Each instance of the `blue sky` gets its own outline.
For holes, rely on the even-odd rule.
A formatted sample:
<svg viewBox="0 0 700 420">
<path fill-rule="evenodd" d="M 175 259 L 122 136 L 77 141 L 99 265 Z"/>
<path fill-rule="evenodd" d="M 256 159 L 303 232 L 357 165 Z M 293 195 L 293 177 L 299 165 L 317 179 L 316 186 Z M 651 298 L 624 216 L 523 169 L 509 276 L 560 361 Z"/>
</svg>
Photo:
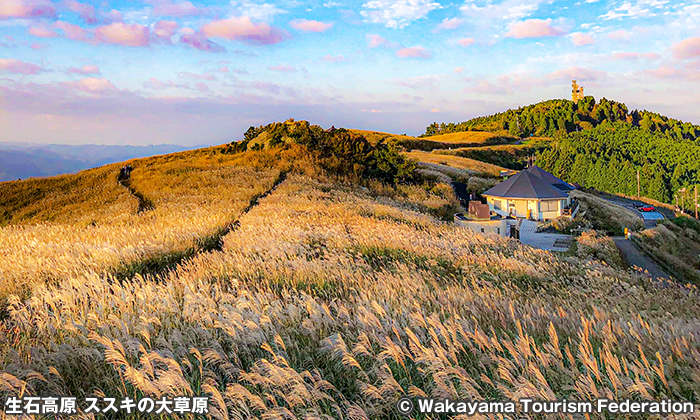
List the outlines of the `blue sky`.
<svg viewBox="0 0 700 420">
<path fill-rule="evenodd" d="M 58 143 L 150 144 L 169 143 L 188 145 L 218 144 L 241 138 L 246 127 L 294 117 L 319 124 L 418 134 L 432 121 L 458 121 L 548 99 L 570 97 L 571 78 L 578 79 L 588 94 L 626 102 L 630 108 L 648 109 L 700 124 L 700 99 L 696 94 L 700 79 L 700 1 L 637 0 L 587 1 L 464 0 L 451 2 L 435 0 L 328 0 L 305 2 L 147 0 L 143 1 L 0 0 L 0 141 Z"/>
</svg>

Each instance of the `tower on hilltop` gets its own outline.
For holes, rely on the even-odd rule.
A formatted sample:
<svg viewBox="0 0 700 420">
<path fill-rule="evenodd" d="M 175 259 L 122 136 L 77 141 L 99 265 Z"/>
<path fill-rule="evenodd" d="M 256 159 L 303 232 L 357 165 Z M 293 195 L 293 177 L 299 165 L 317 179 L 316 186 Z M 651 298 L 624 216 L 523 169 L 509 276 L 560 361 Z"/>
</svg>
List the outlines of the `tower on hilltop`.
<svg viewBox="0 0 700 420">
<path fill-rule="evenodd" d="M 583 86 L 578 85 L 576 80 L 572 80 L 572 101 L 577 102 L 579 100 L 584 98 L 584 90 Z"/>
</svg>

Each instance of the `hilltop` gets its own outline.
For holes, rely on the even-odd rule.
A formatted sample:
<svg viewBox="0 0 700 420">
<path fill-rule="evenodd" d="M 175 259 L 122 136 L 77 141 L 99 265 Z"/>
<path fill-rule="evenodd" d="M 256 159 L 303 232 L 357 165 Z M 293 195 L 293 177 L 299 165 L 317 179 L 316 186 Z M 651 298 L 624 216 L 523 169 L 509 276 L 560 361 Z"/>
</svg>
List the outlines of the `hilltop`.
<svg viewBox="0 0 700 420">
<path fill-rule="evenodd" d="M 54 178 L 0 183 L 4 225 L 0 230 L 0 277 L 5 310 L 0 316 L 0 363 L 4 395 L 92 395 L 157 399 L 164 395 L 208 395 L 211 418 L 323 418 L 400 419 L 394 404 L 403 395 L 477 400 L 519 398 L 587 400 L 601 397 L 643 399 L 671 398 L 698 403 L 700 301 L 696 288 L 654 281 L 619 264 L 611 240 L 588 232 L 570 255 L 555 255 L 500 236 L 478 234 L 441 220 L 460 206 L 447 179 L 422 171 L 401 153 L 414 154 L 450 168 L 491 172 L 498 168 L 453 156 L 402 150 L 390 139 L 371 140 L 347 129 L 326 130 L 303 121 L 265 125 L 232 144 L 125 162 Z M 120 166 L 128 163 L 134 168 L 128 180 L 117 181 Z M 147 209 L 138 204 L 145 198 L 152 204 Z"/>
<path fill-rule="evenodd" d="M 625 104 L 603 98 L 597 102 L 593 96 L 586 96 L 577 102 L 559 99 L 549 100 L 491 115 L 475 118 L 459 123 L 431 123 L 421 137 L 429 137 L 451 133 L 474 131 L 484 131 L 499 134 L 508 134 L 518 137 L 544 136 L 551 137 L 581 131 L 590 130 L 602 124 L 618 122 L 633 127 L 638 127 L 650 132 L 661 134 L 675 140 L 687 139 L 693 141 L 700 137 L 700 126 L 685 122 L 648 111 L 629 111 Z"/>
</svg>

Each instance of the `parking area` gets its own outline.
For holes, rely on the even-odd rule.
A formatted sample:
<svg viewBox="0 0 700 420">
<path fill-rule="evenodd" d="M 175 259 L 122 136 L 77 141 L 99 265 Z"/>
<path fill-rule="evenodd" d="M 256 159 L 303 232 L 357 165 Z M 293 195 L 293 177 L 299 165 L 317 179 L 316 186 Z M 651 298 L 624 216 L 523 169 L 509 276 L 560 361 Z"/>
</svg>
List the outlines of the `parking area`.
<svg viewBox="0 0 700 420">
<path fill-rule="evenodd" d="M 522 220 L 520 227 L 520 241 L 525 244 L 529 245 L 536 248 L 552 251 L 565 252 L 570 248 L 573 239 L 570 235 L 546 233 L 537 233 L 537 223 L 529 220 Z"/>
</svg>

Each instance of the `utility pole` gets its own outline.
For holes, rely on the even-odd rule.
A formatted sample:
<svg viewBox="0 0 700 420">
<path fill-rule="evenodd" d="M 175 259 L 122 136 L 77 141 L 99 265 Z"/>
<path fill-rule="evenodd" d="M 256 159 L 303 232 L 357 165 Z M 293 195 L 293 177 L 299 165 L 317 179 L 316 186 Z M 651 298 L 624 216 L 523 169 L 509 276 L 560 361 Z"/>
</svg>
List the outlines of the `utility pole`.
<svg viewBox="0 0 700 420">
<path fill-rule="evenodd" d="M 639 200 L 641 196 L 640 191 L 640 172 L 641 171 L 637 170 L 637 190 L 638 194 L 637 195 L 637 199 Z"/>
<path fill-rule="evenodd" d="M 695 185 L 694 189 L 694 193 L 695 211 L 695 218 L 698 219 L 698 202 L 697 189 L 697 185 Z"/>
</svg>

